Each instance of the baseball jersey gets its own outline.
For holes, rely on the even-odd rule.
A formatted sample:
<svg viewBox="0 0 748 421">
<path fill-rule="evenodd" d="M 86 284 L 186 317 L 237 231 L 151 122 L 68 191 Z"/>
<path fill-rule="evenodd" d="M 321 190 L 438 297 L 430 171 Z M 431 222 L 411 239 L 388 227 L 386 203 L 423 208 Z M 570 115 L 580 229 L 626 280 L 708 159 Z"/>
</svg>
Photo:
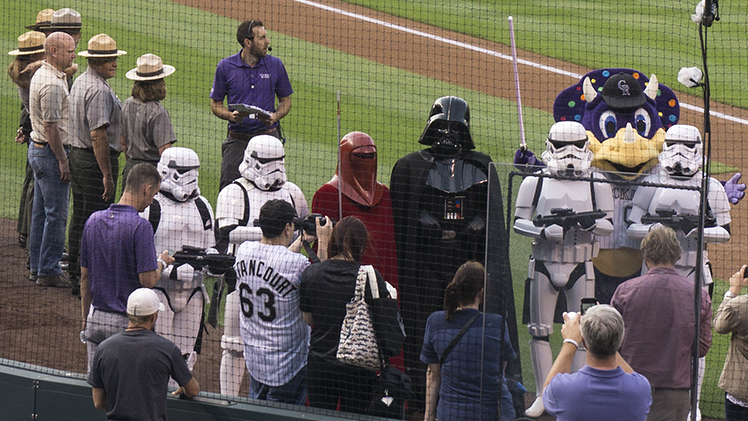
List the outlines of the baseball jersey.
<svg viewBox="0 0 748 421">
<path fill-rule="evenodd" d="M 245 358 L 249 373 L 255 380 L 272 387 L 282 386 L 292 379 L 306 364 L 309 341 L 309 328 L 303 320 L 300 308 L 300 280 L 302 272 L 311 264 L 304 255 L 290 251 L 287 247 L 280 245 L 269 245 L 258 242 L 244 242 L 237 250 L 235 268 L 240 299 L 241 317 L 241 337 L 245 345 Z"/>
</svg>

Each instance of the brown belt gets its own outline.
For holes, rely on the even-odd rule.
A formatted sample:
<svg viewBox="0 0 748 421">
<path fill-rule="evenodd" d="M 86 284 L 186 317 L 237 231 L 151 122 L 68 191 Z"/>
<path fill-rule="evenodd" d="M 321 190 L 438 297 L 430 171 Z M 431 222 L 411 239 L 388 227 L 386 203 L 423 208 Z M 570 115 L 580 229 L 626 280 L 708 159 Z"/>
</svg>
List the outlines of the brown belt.
<svg viewBox="0 0 748 421">
<path fill-rule="evenodd" d="M 277 126 L 276 128 L 272 128 L 257 132 L 250 134 L 238 132 L 229 131 L 227 136 L 237 139 L 247 141 L 251 139 L 256 136 L 269 134 L 277 132 Z"/>
</svg>

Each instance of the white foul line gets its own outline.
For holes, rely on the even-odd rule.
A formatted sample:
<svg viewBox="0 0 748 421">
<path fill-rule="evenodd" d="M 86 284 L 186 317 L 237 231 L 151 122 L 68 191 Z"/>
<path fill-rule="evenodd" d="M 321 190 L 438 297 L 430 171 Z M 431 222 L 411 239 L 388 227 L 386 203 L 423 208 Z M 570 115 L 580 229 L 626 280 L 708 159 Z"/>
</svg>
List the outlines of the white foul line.
<svg viewBox="0 0 748 421">
<path fill-rule="evenodd" d="M 443 37 L 373 18 L 307 0 L 292 0 L 302 4 L 381 26 L 398 31 L 414 35 L 477 52 L 509 61 L 513 60 L 511 55 L 503 54 L 496 51 Z M 518 63 L 523 65 L 566 76 L 579 80 L 583 75 L 523 59 L 518 59 Z M 748 126 L 748 120 L 718 112 L 710 110 L 710 115 L 716 117 Z M 679 104 L 683 108 L 703 114 L 704 108 L 682 102 Z"/>
</svg>

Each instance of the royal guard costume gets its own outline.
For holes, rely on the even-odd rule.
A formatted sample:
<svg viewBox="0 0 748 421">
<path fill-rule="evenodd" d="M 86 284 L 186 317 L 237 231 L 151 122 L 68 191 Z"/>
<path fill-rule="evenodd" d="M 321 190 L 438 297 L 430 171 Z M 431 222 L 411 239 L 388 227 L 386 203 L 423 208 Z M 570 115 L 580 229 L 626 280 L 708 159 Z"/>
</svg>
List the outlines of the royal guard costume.
<svg viewBox="0 0 748 421">
<path fill-rule="evenodd" d="M 364 132 L 350 132 L 340 140 L 340 158 L 336 172 L 332 179 L 317 190 L 312 201 L 312 212 L 322 214 L 338 221 L 347 216 L 352 216 L 361 220 L 365 225 L 369 234 L 370 240 L 360 263 L 364 265 L 373 265 L 382 275 L 385 280 L 396 288 L 398 284 L 398 272 L 392 204 L 388 187 L 377 181 L 377 150 L 372 138 Z"/>
</svg>

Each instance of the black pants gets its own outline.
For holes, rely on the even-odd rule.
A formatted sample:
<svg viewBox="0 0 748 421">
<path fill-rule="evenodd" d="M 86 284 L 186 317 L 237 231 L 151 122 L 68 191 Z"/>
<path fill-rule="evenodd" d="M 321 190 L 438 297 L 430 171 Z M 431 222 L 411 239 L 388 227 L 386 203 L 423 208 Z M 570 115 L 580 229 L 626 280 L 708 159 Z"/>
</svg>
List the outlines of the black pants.
<svg viewBox="0 0 748 421">
<path fill-rule="evenodd" d="M 92 213 L 101 210 L 107 209 L 111 203 L 102 199 L 104 191 L 103 176 L 92 149 L 72 148 L 69 154 L 69 162 L 72 179 L 71 187 L 73 200 L 73 208 L 72 217 L 69 228 L 68 240 L 69 256 L 69 268 L 70 280 L 73 285 L 73 293 L 80 288 L 80 268 L 79 259 L 82 234 L 85 223 Z M 116 187 L 119 165 L 118 160 L 119 152 L 110 148 L 110 162 L 114 184 Z"/>
<path fill-rule="evenodd" d="M 365 415 L 367 406 L 370 400 L 375 378 L 372 371 L 342 364 L 311 354 L 308 356 L 306 381 L 309 403 L 311 407 L 335 410 L 338 406 L 338 400 L 340 400 L 340 410 Z"/>
</svg>

